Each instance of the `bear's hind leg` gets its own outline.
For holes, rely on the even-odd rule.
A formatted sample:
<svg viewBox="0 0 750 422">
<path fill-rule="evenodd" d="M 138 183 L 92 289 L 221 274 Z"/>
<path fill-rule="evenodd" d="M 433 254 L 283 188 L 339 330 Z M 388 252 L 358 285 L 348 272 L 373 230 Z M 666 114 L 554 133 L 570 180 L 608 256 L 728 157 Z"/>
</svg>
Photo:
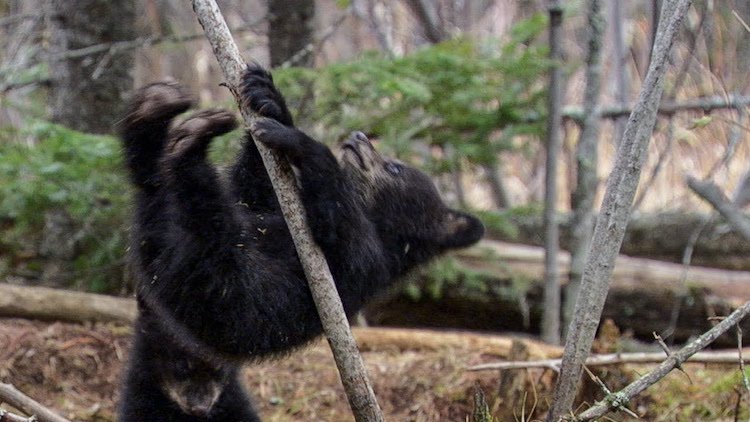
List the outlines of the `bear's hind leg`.
<svg viewBox="0 0 750 422">
<path fill-rule="evenodd" d="M 214 238 L 224 230 L 234 227 L 229 201 L 222 189 L 220 180 L 216 170 L 207 158 L 207 150 L 213 138 L 233 130 L 237 125 L 234 115 L 228 111 L 212 109 L 195 113 L 170 131 L 170 138 L 161 165 L 161 171 L 166 182 L 167 192 L 174 197 L 174 207 L 178 224 L 189 231 L 206 239 Z"/>
<path fill-rule="evenodd" d="M 157 189 L 161 184 L 158 164 L 163 153 L 170 124 L 173 118 L 189 109 L 193 103 L 193 99 L 185 89 L 175 82 L 158 82 L 147 86 L 139 90 L 130 101 L 125 118 L 119 124 L 119 131 L 124 144 L 126 161 L 130 170 L 133 183 L 141 189 Z"/>
</svg>

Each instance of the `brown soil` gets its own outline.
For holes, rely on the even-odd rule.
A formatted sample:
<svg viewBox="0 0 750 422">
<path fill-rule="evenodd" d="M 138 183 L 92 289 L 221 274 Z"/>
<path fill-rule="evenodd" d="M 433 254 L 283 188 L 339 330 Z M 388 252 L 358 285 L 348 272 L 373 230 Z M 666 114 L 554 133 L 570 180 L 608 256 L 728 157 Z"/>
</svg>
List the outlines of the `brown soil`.
<svg viewBox="0 0 750 422">
<path fill-rule="evenodd" d="M 118 387 L 130 344 L 131 327 L 114 324 L 86 324 L 48 323 L 16 319 L 0 319 L 0 381 L 12 384 L 26 394 L 71 420 L 82 421 L 112 421 L 118 397 Z M 490 395 L 497 384 L 497 374 L 493 372 L 473 373 L 463 371 L 466 366 L 494 360 L 498 357 L 471 350 L 469 340 L 463 345 L 450 342 L 444 347 L 408 351 L 402 346 L 379 345 L 367 347 L 363 354 L 376 394 L 389 421 L 464 421 L 471 411 L 472 391 L 478 381 Z M 348 421 L 352 419 L 329 349 L 323 340 L 308 348 L 285 358 L 249 367 L 246 372 L 248 389 L 265 421 Z"/>
<path fill-rule="evenodd" d="M 498 360 L 498 355 L 508 352 L 508 337 L 468 334 L 378 329 L 369 331 L 369 340 L 361 343 L 363 354 L 376 394 L 388 421 L 467 421 L 473 407 L 473 390 L 478 383 L 484 391 L 493 413 L 502 421 L 541 421 L 547 409 L 554 377 L 550 370 L 467 372 L 466 366 Z M 131 326 L 108 323 L 94 324 L 47 323 L 18 319 L 0 319 L 0 382 L 10 383 L 45 406 L 74 421 L 113 421 L 122 369 L 129 354 Z M 321 341 L 286 358 L 248 367 L 246 373 L 247 386 L 265 422 L 302 421 L 344 422 L 353 421 L 327 343 Z M 747 404 L 736 401 L 742 394 L 742 383 L 736 367 L 707 368 L 703 365 L 685 364 L 683 372 L 675 371 L 660 383 L 629 403 L 629 407 L 641 415 L 641 420 L 684 421 L 704 420 L 727 421 L 748 418 Z M 643 366 L 597 368 L 593 371 L 615 392 L 650 368 Z M 586 380 L 579 396 L 582 408 L 603 396 L 601 388 Z M 531 359 L 558 353 L 558 349 L 534 343 L 527 350 Z M 608 420 L 625 421 L 631 419 L 619 413 Z M 0 399 L 0 408 L 11 410 Z"/>
</svg>

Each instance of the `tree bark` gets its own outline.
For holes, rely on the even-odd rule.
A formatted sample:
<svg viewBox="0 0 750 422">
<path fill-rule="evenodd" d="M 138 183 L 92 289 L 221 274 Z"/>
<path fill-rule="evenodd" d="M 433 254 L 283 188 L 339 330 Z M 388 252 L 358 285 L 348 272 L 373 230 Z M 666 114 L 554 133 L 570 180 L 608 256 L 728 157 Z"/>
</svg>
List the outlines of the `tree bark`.
<svg viewBox="0 0 750 422">
<path fill-rule="evenodd" d="M 548 111 L 545 180 L 544 217 L 545 247 L 545 309 L 542 327 L 542 339 L 552 344 L 560 344 L 561 290 L 556 262 L 559 248 L 559 236 L 556 218 L 557 196 L 557 179 L 558 159 L 561 141 L 562 117 L 561 113 L 562 103 L 562 31 L 563 11 L 559 0 L 552 0 L 549 6 L 550 25 L 549 32 L 550 58 L 554 63 L 550 71 L 550 87 Z"/>
<path fill-rule="evenodd" d="M 383 421 L 383 416 L 366 373 L 362 359 L 352 334 L 329 268 L 321 249 L 314 241 L 305 217 L 305 211 L 300 201 L 295 178 L 288 163 L 281 160 L 279 156 L 260 142 L 256 143 L 278 199 L 282 213 L 290 231 L 313 296 L 325 334 L 331 347 L 349 403 L 357 421 Z M 249 110 L 244 109 L 238 90 L 242 72 L 246 68 L 217 4 L 212 0 L 192 0 L 193 8 L 202 26 L 218 60 L 230 90 L 234 95 L 247 126 L 252 128 L 254 117 Z"/>
<path fill-rule="evenodd" d="M 424 0 L 409 0 L 405 2 L 411 9 L 423 28 L 425 36 L 430 43 L 435 44 L 440 42 L 445 38 L 445 34 L 437 13 L 436 2 Z"/>
<path fill-rule="evenodd" d="M 564 330 L 567 335 L 567 324 L 571 321 L 583 273 L 594 225 L 594 205 L 598 184 L 598 144 L 600 120 L 598 108 L 601 80 L 601 48 L 605 25 L 601 0 L 589 0 L 587 4 L 588 38 L 588 48 L 586 62 L 586 86 L 584 94 L 584 119 L 579 140 L 576 149 L 576 186 L 571 198 L 571 207 L 573 211 L 573 218 L 571 224 L 571 254 L 570 277 L 566 289 L 566 299 L 564 305 Z"/>
<path fill-rule="evenodd" d="M 315 0 L 267 0 L 269 17 L 268 22 L 268 42 L 271 67 L 276 67 L 281 65 L 311 44 L 313 40 L 315 9 Z M 314 55 L 307 54 L 295 61 L 295 65 L 309 67 L 313 65 Z"/>
<path fill-rule="evenodd" d="M 562 366 L 550 412 L 547 417 L 547 422 L 556 422 L 571 411 L 582 370 L 582 364 L 588 356 L 601 316 L 611 281 L 614 262 L 622 242 L 649 141 L 656 119 L 658 107 L 663 90 L 664 77 L 667 65 L 666 60 L 686 10 L 690 6 L 691 0 L 673 0 L 665 2 L 650 66 L 637 102 L 626 126 L 613 170 L 609 178 L 599 218 L 595 227 L 590 250 L 596 252 L 589 254 L 574 314 L 566 340 L 566 346 Z"/>
<path fill-rule="evenodd" d="M 94 133 L 111 133 L 114 124 L 120 116 L 125 93 L 131 91 L 133 82 L 130 72 L 134 64 L 134 51 L 119 51 L 114 49 L 82 58 L 64 58 L 64 52 L 97 44 L 129 40 L 135 38 L 135 5 L 133 0 L 112 1 L 108 0 L 45 0 L 49 19 L 49 68 L 51 83 L 48 100 L 51 120 L 77 130 Z"/>
<path fill-rule="evenodd" d="M 610 10 L 612 34 L 614 71 L 615 73 L 615 96 L 619 106 L 624 107 L 628 101 L 629 85 L 629 81 L 627 77 L 627 60 L 623 24 L 624 18 L 622 10 L 622 1 L 617 0 L 610 2 Z M 615 145 L 619 146 L 627 121 L 624 115 L 616 117 L 615 124 L 614 137 Z"/>
</svg>

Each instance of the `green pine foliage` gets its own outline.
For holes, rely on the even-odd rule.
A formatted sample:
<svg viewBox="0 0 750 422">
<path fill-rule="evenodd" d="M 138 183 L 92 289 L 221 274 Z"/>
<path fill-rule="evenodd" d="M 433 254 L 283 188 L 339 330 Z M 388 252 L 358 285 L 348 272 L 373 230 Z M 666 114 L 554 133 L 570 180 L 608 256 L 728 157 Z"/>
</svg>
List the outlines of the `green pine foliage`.
<svg viewBox="0 0 750 422">
<path fill-rule="evenodd" d="M 456 168 L 451 157 L 459 157 L 470 164 L 493 164 L 499 152 L 517 147 L 513 140 L 521 138 L 535 141 L 542 134 L 546 97 L 545 74 L 550 65 L 546 44 L 537 41 L 546 24 L 544 15 L 537 15 L 516 25 L 506 41 L 474 41 L 466 38 L 447 41 L 401 58 L 392 59 L 369 53 L 354 62 L 331 65 L 321 69 L 281 69 L 275 73 L 276 81 L 290 99 L 289 103 L 298 116 L 299 124 L 315 133 L 326 134 L 328 141 L 340 140 L 353 130 L 361 130 L 378 138 L 388 152 L 403 159 L 415 160 L 435 173 Z"/>
<path fill-rule="evenodd" d="M 0 278 L 17 273 L 31 279 L 40 276 L 44 258 L 38 252 L 45 225 L 45 215 L 52 211 L 61 212 L 69 217 L 71 241 L 75 242 L 75 255 L 66 275 L 71 286 L 93 291 L 106 292 L 120 290 L 123 280 L 123 259 L 125 252 L 125 231 L 130 200 L 129 187 L 121 163 L 119 142 L 111 137 L 82 134 L 57 125 L 39 121 L 30 123 L 21 133 L 3 132 L 4 140 L 0 141 L 0 253 Z"/>
<path fill-rule="evenodd" d="M 545 16 L 539 15 L 517 24 L 507 40 L 489 42 L 457 39 L 426 48 L 402 58 L 392 59 L 370 53 L 350 63 L 334 64 L 320 69 L 280 68 L 274 74 L 300 126 L 321 140 L 336 141 L 354 130 L 361 130 L 380 140 L 381 149 L 434 173 L 446 171 L 465 165 L 494 163 L 498 152 L 535 143 L 541 133 L 546 92 L 544 76 L 549 66 L 546 44 L 537 40 L 545 27 Z M 74 253 L 65 263 L 63 274 L 66 286 L 99 292 L 128 292 L 124 261 L 132 195 L 123 166 L 119 142 L 114 137 L 87 135 L 45 122 L 32 119 L 22 131 L 0 128 L 0 281 L 16 275 L 31 281 L 41 280 L 48 259 L 41 250 L 45 232 L 45 218 L 52 212 L 66 216 Z M 444 288 L 461 280 L 464 285 L 483 286 L 478 275 L 456 270 L 451 261 L 432 268 L 434 282 L 427 293 L 439 296 Z M 237 152 L 239 135 L 235 133 L 215 141 L 211 157 L 219 162 L 226 163 Z M 501 217 L 490 222 L 502 230 L 512 230 Z"/>
</svg>

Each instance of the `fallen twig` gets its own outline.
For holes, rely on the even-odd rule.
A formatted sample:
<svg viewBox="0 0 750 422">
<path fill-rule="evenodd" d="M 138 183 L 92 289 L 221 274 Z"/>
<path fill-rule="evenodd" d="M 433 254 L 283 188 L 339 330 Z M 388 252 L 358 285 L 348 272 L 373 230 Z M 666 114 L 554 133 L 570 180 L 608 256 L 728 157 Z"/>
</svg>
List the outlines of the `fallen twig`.
<svg viewBox="0 0 750 422">
<path fill-rule="evenodd" d="M 5 403 L 33 417 L 28 418 L 24 418 L 8 413 L 3 414 L 0 408 L 0 421 L 19 422 L 30 422 L 36 420 L 40 422 L 71 422 L 67 419 L 63 418 L 18 390 L 13 385 L 5 383 L 0 383 L 0 402 Z"/>
<path fill-rule="evenodd" d="M 665 355 L 661 352 L 653 353 L 623 353 L 595 355 L 588 357 L 584 365 L 589 367 L 619 365 L 620 364 L 642 364 L 659 363 L 665 361 Z M 475 365 L 466 369 L 469 371 L 502 370 L 540 368 L 547 368 L 558 371 L 561 363 L 561 359 L 543 359 L 545 360 L 522 361 L 497 362 Z M 750 358 L 746 357 L 736 351 L 721 351 L 719 352 L 702 352 L 696 353 L 688 359 L 688 363 L 705 364 L 718 364 L 735 365 L 742 360 L 750 362 Z"/>
</svg>

